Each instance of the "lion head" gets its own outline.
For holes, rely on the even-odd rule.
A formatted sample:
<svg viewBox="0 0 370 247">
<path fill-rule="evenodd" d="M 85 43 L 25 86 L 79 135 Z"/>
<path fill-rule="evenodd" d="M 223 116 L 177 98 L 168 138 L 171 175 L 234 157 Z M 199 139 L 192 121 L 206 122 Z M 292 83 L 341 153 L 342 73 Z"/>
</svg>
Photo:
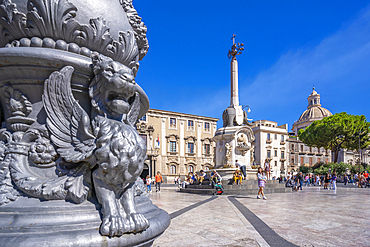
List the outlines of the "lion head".
<svg viewBox="0 0 370 247">
<path fill-rule="evenodd" d="M 99 114 L 112 119 L 120 120 L 128 113 L 136 91 L 136 84 L 133 71 L 128 67 L 105 56 L 97 54 L 94 54 L 92 58 L 93 64 L 94 77 L 89 87 L 89 93 L 92 105 Z"/>
</svg>

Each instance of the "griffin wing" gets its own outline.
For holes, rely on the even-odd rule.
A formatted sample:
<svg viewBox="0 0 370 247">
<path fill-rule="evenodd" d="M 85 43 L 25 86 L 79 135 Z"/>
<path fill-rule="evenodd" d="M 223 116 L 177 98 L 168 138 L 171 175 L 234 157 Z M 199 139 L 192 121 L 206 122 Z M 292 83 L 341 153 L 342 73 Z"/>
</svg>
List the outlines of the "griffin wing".
<svg viewBox="0 0 370 247">
<path fill-rule="evenodd" d="M 76 163 L 85 160 L 91 156 L 96 146 L 95 143 L 95 136 L 91 132 L 90 118 L 74 97 L 71 88 L 71 79 L 74 68 L 70 66 L 66 66 L 59 71 L 53 72 L 45 82 L 44 86 L 43 101 L 44 107 L 47 114 L 47 126 L 51 134 L 51 141 L 57 146 L 57 150 L 61 157 L 67 161 Z"/>
</svg>

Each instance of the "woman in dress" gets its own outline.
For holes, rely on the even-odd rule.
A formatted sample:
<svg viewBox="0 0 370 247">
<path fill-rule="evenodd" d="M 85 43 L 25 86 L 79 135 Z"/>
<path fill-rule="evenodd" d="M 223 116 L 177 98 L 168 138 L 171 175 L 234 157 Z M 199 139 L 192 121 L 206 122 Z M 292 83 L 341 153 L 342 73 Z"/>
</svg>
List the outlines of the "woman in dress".
<svg viewBox="0 0 370 247">
<path fill-rule="evenodd" d="M 259 190 L 258 192 L 257 199 L 261 199 L 260 194 L 262 195 L 264 200 L 266 200 L 267 199 L 264 194 L 263 190 L 265 186 L 266 181 L 266 177 L 263 172 L 263 169 L 260 167 L 259 166 L 257 175 L 258 181 Z"/>
</svg>

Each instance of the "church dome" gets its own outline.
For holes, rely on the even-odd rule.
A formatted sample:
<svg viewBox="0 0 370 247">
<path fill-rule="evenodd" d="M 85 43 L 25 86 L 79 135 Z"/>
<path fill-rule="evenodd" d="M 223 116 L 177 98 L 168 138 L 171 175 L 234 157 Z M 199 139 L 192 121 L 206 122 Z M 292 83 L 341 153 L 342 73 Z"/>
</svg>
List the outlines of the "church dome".
<svg viewBox="0 0 370 247">
<path fill-rule="evenodd" d="M 309 108 L 303 112 L 298 120 L 298 122 L 299 122 L 307 121 L 315 119 L 316 120 L 321 119 L 328 116 L 331 116 L 332 114 L 330 111 L 320 106 L 314 106 Z"/>
<path fill-rule="evenodd" d="M 320 94 L 319 94 L 315 91 L 314 87 L 313 90 L 311 94 L 309 95 L 308 100 L 308 105 L 307 110 L 304 111 L 299 118 L 293 125 L 293 126 L 292 130 L 297 134 L 299 130 L 308 126 L 314 121 L 323 119 L 325 117 L 331 116 L 332 114 L 330 111 L 325 108 L 322 107 L 320 101 Z"/>
</svg>

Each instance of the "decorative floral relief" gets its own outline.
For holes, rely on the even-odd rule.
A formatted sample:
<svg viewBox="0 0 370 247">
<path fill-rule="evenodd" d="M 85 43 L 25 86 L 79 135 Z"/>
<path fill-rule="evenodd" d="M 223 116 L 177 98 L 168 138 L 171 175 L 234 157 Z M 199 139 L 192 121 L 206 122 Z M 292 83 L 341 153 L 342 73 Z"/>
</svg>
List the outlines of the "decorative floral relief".
<svg viewBox="0 0 370 247">
<path fill-rule="evenodd" d="M 44 138 L 38 138 L 35 142 L 31 144 L 29 153 L 29 157 L 31 161 L 37 164 L 49 164 L 55 161 L 57 157 L 57 154 L 55 149 L 48 139 Z"/>
<path fill-rule="evenodd" d="M 19 90 L 17 90 L 13 89 L 13 87 L 6 85 L 5 88 L 5 98 L 6 106 L 8 111 L 11 116 L 22 116 L 24 117 L 29 115 L 32 110 L 32 105 L 26 96 Z"/>
<path fill-rule="evenodd" d="M 93 18 L 88 25 L 81 24 L 75 20 L 78 11 L 76 7 L 67 0 L 32 0 L 28 1 L 28 10 L 27 15 L 18 11 L 16 5 L 9 0 L 0 0 L 0 47 L 4 47 L 14 41 L 20 40 L 23 38 L 30 38 L 37 37 L 42 39 L 47 38 L 51 38 L 55 40 L 63 40 L 68 43 L 75 43 L 82 47 L 85 46 L 104 55 L 108 56 L 134 70 L 135 75 L 139 65 L 138 61 L 144 57 L 148 49 L 148 44 L 146 36 L 146 28 L 132 5 L 131 1 L 123 1 L 122 5 L 128 16 L 129 21 L 134 31 L 120 32 L 118 40 L 115 40 L 111 37 L 109 28 L 102 17 Z"/>
</svg>

